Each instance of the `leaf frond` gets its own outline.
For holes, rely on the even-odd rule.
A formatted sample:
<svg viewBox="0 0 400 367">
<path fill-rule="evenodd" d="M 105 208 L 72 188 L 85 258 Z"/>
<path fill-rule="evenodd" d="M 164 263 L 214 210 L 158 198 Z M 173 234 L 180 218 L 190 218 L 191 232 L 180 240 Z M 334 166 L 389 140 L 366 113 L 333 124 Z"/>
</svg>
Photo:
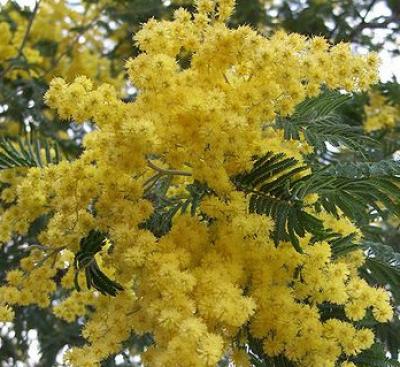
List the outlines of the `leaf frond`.
<svg viewBox="0 0 400 367">
<path fill-rule="evenodd" d="M 56 164 L 60 162 L 63 157 L 58 144 L 39 137 L 27 136 L 23 138 L 17 136 L 17 140 L 12 140 L 4 137 L 0 139 L 0 169 L 6 169 L 24 167 L 43 167 L 52 164 Z"/>
<path fill-rule="evenodd" d="M 284 129 L 284 135 L 286 139 L 299 139 L 301 132 L 308 143 L 320 151 L 326 151 L 328 143 L 336 147 L 343 146 L 353 151 L 362 152 L 366 146 L 377 145 L 376 141 L 370 137 L 365 135 L 361 127 L 349 124 L 344 116 L 340 111 L 341 107 L 351 100 L 351 95 L 341 93 L 332 91 L 327 91 L 319 96 L 308 99 L 297 106 L 295 113 L 289 118 L 281 118 L 276 120 L 277 127 Z"/>
</svg>

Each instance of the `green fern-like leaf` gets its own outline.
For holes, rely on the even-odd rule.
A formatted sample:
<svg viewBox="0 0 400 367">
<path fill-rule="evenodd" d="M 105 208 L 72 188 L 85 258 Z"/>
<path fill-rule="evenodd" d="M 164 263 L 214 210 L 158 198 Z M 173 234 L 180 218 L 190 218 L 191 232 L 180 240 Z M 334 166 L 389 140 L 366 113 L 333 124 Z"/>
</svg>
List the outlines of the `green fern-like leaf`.
<svg viewBox="0 0 400 367">
<path fill-rule="evenodd" d="M 186 195 L 183 197 L 167 197 L 167 192 L 171 182 L 170 177 L 166 177 L 165 179 L 158 182 L 146 196 L 148 200 L 152 201 L 155 208 L 153 215 L 146 222 L 142 224 L 142 227 L 152 231 L 152 233 L 158 237 L 165 235 L 170 229 L 172 225 L 172 221 L 175 216 L 179 214 L 184 214 L 190 212 L 191 215 L 194 215 L 202 199 L 210 190 L 204 185 L 196 182 L 186 187 Z"/>
<path fill-rule="evenodd" d="M 332 176 L 339 177 L 344 177 L 356 179 L 365 178 L 375 177 L 390 176 L 400 175 L 400 162 L 393 160 L 383 160 L 376 162 L 342 162 L 331 165 L 325 169 L 325 174 Z"/>
<path fill-rule="evenodd" d="M 95 259 L 95 255 L 102 249 L 105 239 L 105 235 L 100 232 L 92 230 L 87 237 L 83 238 L 80 243 L 80 251 L 77 252 L 75 256 L 75 287 L 79 292 L 80 288 L 78 281 L 78 274 L 82 269 L 85 273 L 87 289 L 89 289 L 93 287 L 103 294 L 108 295 L 115 296 L 119 291 L 123 290 L 122 286 L 116 282 L 108 278 L 100 269 Z"/>
<path fill-rule="evenodd" d="M 365 351 L 356 357 L 353 361 L 357 366 L 364 367 L 400 367 L 400 362 L 394 360 L 387 357 L 384 349 L 381 344 L 376 343 L 369 349 Z"/>
<path fill-rule="evenodd" d="M 398 360 L 400 349 L 400 336 L 399 332 L 400 328 L 400 321 L 398 317 L 395 317 L 391 322 L 382 324 L 381 322 L 376 325 L 376 334 L 378 339 L 385 345 L 385 349 L 391 353 L 392 359 Z"/>
<path fill-rule="evenodd" d="M 276 123 L 278 128 L 284 128 L 285 139 L 299 139 L 301 133 L 303 133 L 305 138 L 310 145 L 314 146 L 318 151 L 326 151 L 326 143 L 330 143 L 333 146 L 344 146 L 354 151 L 362 151 L 366 146 L 375 145 L 376 143 L 373 139 L 364 135 L 360 127 L 351 125 L 346 122 L 344 116 L 340 112 L 340 108 L 351 99 L 351 95 L 344 95 L 337 92 L 326 92 L 317 97 L 308 99 L 297 106 L 295 113 L 290 118 L 282 119 L 278 119 Z"/>
<path fill-rule="evenodd" d="M 370 283 L 377 284 L 382 286 L 389 285 L 392 293 L 396 299 L 400 300 L 400 253 L 396 252 L 392 247 L 381 243 L 367 241 L 363 243 L 363 248 L 366 250 L 367 256 L 366 262 L 364 266 L 361 270 L 365 279 L 367 279 Z"/>
<path fill-rule="evenodd" d="M 281 241 L 291 241 L 295 248 L 300 252 L 302 251 L 300 246 L 298 237 L 304 237 L 307 232 L 314 234 L 321 234 L 324 230 L 322 221 L 305 211 L 303 202 L 294 196 L 292 191 L 294 182 L 296 181 L 298 174 L 307 168 L 303 166 L 300 166 L 298 161 L 293 158 L 288 158 L 283 154 L 278 154 L 268 153 L 266 156 L 258 160 L 251 171 L 237 176 L 232 179 L 238 189 L 248 194 L 250 198 L 249 203 L 249 211 L 270 216 L 274 219 L 275 225 L 273 236 L 274 240 L 277 244 Z"/>
<path fill-rule="evenodd" d="M 355 233 L 343 237 L 339 234 L 333 233 L 331 239 L 327 241 L 329 242 L 332 249 L 332 257 L 337 258 L 355 250 L 360 248 L 360 244 L 358 244 L 355 240 Z"/>
<path fill-rule="evenodd" d="M 299 178 L 299 174 L 306 168 L 293 158 L 289 158 L 282 154 L 269 153 L 264 157 L 258 160 L 251 171 L 237 176 L 232 179 L 238 189 L 243 191 L 249 195 L 249 208 L 251 212 L 268 215 L 274 219 L 275 225 L 273 236 L 276 243 L 283 241 L 291 241 L 297 250 L 301 251 L 299 243 L 299 237 L 304 237 L 306 233 L 310 233 L 318 240 L 327 240 L 331 243 L 334 256 L 339 256 L 358 247 L 354 240 L 354 236 L 343 237 L 324 228 L 322 221 L 305 210 L 304 198 L 313 193 L 319 194 L 318 206 L 332 214 L 337 216 L 341 213 L 353 220 L 364 223 L 368 223 L 372 209 L 383 216 L 384 210 L 388 210 L 392 213 L 400 216 L 400 189 L 398 185 L 399 179 L 393 175 L 397 169 L 394 163 L 380 163 L 368 165 L 359 164 L 351 176 L 350 168 L 346 167 L 342 169 L 345 165 L 328 167 L 315 171 L 311 174 Z"/>
<path fill-rule="evenodd" d="M 275 225 L 273 236 L 275 243 L 277 244 L 281 241 L 291 241 L 297 251 L 302 252 L 298 237 L 304 237 L 307 231 L 313 234 L 324 232 L 324 229 L 322 221 L 303 210 L 302 206 L 300 202 L 283 200 L 270 196 L 260 191 L 251 194 L 249 207 L 251 212 L 268 215 L 274 219 Z"/>
<path fill-rule="evenodd" d="M 294 192 L 298 197 L 302 198 L 311 193 L 317 193 L 320 197 L 320 205 L 326 210 L 334 215 L 338 215 L 338 208 L 348 217 L 354 220 L 367 223 L 370 219 L 370 213 L 372 209 L 383 215 L 384 208 L 388 210 L 395 215 L 400 216 L 400 189 L 398 185 L 400 182 L 400 178 L 393 176 L 373 176 L 358 178 L 359 173 L 355 169 L 353 177 L 348 170 L 342 177 L 340 170 L 331 169 L 323 169 L 299 180 L 294 185 Z"/>
<path fill-rule="evenodd" d="M 49 164 L 57 164 L 62 159 L 62 155 L 57 144 L 53 142 L 50 142 L 46 139 L 41 139 L 33 136 L 22 138 L 18 137 L 16 141 L 6 138 L 0 139 L 0 169 L 5 169 L 23 167 L 43 167 Z"/>
</svg>

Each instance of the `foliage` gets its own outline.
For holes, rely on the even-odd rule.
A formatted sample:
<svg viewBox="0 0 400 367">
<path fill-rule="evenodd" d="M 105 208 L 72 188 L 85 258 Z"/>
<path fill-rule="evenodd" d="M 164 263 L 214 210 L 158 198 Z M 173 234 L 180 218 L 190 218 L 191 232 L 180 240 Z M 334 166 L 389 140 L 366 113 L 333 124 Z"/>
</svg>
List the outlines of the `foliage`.
<svg viewBox="0 0 400 367">
<path fill-rule="evenodd" d="M 51 142 L 50 143 L 46 140 L 42 141 L 39 139 L 25 138 L 24 140 L 18 137 L 16 147 L 13 141 L 5 138 L 0 141 L 0 169 L 3 169 L 19 167 L 43 167 L 49 164 L 56 164 L 60 162 L 61 158 L 61 154 L 58 145 Z"/>
<path fill-rule="evenodd" d="M 75 256 L 75 286 L 78 291 L 82 290 L 79 285 L 78 278 L 79 271 L 83 269 L 85 273 L 86 283 L 87 288 L 90 289 L 93 287 L 102 293 L 106 295 L 116 296 L 117 292 L 123 290 L 121 285 L 109 279 L 100 269 L 96 261 L 95 256 L 101 249 L 106 241 L 106 237 L 101 232 L 91 231 L 88 236 L 82 239 L 80 245 L 80 251 L 77 252 Z"/>
</svg>

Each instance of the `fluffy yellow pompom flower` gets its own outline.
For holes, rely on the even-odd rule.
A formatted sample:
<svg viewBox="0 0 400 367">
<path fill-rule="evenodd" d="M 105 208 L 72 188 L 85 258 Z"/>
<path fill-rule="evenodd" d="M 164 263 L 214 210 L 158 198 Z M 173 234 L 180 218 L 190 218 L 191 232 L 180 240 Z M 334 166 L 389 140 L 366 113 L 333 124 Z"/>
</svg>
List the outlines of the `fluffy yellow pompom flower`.
<svg viewBox="0 0 400 367">
<path fill-rule="evenodd" d="M 364 259 L 358 255 L 334 259 L 329 244 L 306 235 L 300 241 L 298 253 L 288 242 L 275 243 L 271 235 L 274 225 L 272 218 L 249 212 L 249 198 L 235 188 L 231 177 L 252 169 L 256 158 L 268 152 L 283 153 L 300 161 L 311 149 L 303 140 L 287 141 L 281 132 L 267 128 L 277 116 L 289 116 L 306 97 L 318 95 L 321 87 L 362 90 L 377 79 L 369 56 L 354 56 L 346 43 L 332 46 L 322 39 L 281 32 L 267 38 L 248 27 L 228 28 L 224 23 L 235 8 L 232 0 L 198 0 L 196 15 L 179 9 L 172 21 L 149 20 L 135 38 L 141 53 L 126 64 L 130 80 L 138 91 L 135 101 L 123 102 L 110 84 L 96 86 L 82 75 L 69 82 L 54 78 L 45 100 L 63 118 L 81 123 L 92 121 L 96 127 L 84 137 L 82 154 L 73 162 L 64 161 L 44 168 L 32 168 L 14 177 L 1 176 L 1 181 L 9 183 L 10 208 L 1 214 L 0 237 L 6 241 L 14 234 L 24 234 L 38 217 L 47 216 L 48 221 L 38 238 L 45 252 L 35 250 L 21 261 L 22 279 L 19 272 L 11 272 L 4 287 L 0 288 L 0 301 L 9 304 L 49 306 L 49 295 L 57 288 L 53 277 L 59 269 L 67 272 L 61 282 L 70 295 L 52 310 L 59 317 L 70 322 L 81 316 L 86 320 L 82 333 L 88 344 L 67 352 L 66 359 L 71 367 L 98 366 L 102 360 L 120 351 L 131 334 L 151 334 L 155 343 L 141 355 L 145 366 L 214 367 L 226 355 L 248 366 L 242 352 L 250 339 L 257 340 L 265 355 L 284 357 L 302 367 L 331 366 L 370 347 L 374 334 L 355 327 L 352 322 L 323 318 L 323 306 L 330 303 L 344 309 L 350 320 L 359 320 L 368 308 L 379 322 L 391 318 L 389 295 L 384 291 L 370 287 L 356 272 Z M 152 201 L 151 187 L 161 187 L 165 178 L 173 185 L 174 199 L 184 199 L 171 222 L 150 231 L 150 224 L 157 220 L 157 202 Z M 321 213 L 325 226 L 343 235 L 360 234 L 352 223 Z M 198 186 L 205 188 L 197 207 L 184 192 Z M 106 279 L 109 287 L 107 293 L 98 285 Z M 72 290 L 75 284 L 82 288 L 79 293 Z M 74 280 L 74 259 L 78 271 Z M 98 242 L 93 249 L 93 236 Z"/>
<path fill-rule="evenodd" d="M 0 306 L 0 322 L 11 322 L 14 318 L 14 312 L 9 306 L 5 305 L 6 306 Z"/>
<path fill-rule="evenodd" d="M 345 361 L 347 362 L 344 362 L 339 366 L 344 367 L 356 367 L 356 365 L 352 362 L 351 362 Z"/>
<path fill-rule="evenodd" d="M 17 47 L 13 44 L 12 39 L 12 35 L 8 23 L 2 22 L 0 24 L 0 62 L 2 62 L 11 58 L 15 55 L 17 51 Z"/>
<path fill-rule="evenodd" d="M 388 100 L 384 96 L 377 92 L 370 92 L 369 95 L 369 104 L 365 106 L 364 110 L 366 117 L 366 119 L 364 123 L 364 127 L 367 132 L 384 128 L 392 128 L 395 124 L 398 118 L 399 113 L 399 109 L 389 104 Z"/>
</svg>

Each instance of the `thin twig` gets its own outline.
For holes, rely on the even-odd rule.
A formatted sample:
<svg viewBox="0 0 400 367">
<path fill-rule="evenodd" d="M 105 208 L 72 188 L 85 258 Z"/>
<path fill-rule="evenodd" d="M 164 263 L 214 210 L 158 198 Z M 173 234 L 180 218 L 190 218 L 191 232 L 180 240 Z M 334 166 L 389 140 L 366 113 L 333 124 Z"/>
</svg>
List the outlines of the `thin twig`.
<svg viewBox="0 0 400 367">
<path fill-rule="evenodd" d="M 362 16 L 359 14 L 361 17 L 360 19 L 361 21 L 352 31 L 348 37 L 350 41 L 361 32 L 366 28 L 380 28 L 381 26 L 386 27 L 386 24 L 382 23 L 383 24 L 379 23 L 366 22 L 366 20 L 372 9 L 375 5 L 377 1 L 378 0 L 372 0 L 366 9 L 365 14 Z"/>
<path fill-rule="evenodd" d="M 54 250 L 47 254 L 39 261 L 35 264 L 35 268 L 37 268 L 43 265 L 47 260 L 53 256 L 56 256 L 58 253 L 66 248 L 65 246 L 61 246 L 54 249 Z"/>
<path fill-rule="evenodd" d="M 39 76 L 39 78 L 43 78 L 49 74 L 51 72 L 58 66 L 60 62 L 78 43 L 80 38 L 89 30 L 90 30 L 93 25 L 95 25 L 102 15 L 103 10 L 106 8 L 105 6 L 101 8 L 100 7 L 98 15 L 96 16 L 85 25 L 81 27 L 81 31 L 77 33 L 75 37 L 73 37 L 72 42 L 68 45 L 64 51 L 60 53 L 57 58 L 53 60 L 52 65 Z M 86 8 L 84 13 L 83 14 L 84 17 L 86 17 L 87 12 L 90 8 Z"/>
<path fill-rule="evenodd" d="M 163 175 L 167 175 L 171 176 L 175 175 L 180 176 L 192 176 L 192 174 L 190 172 L 178 170 L 169 169 L 165 169 L 157 166 L 152 162 L 153 161 L 147 160 L 148 164 L 148 166 L 158 172 Z"/>
<path fill-rule="evenodd" d="M 44 245 L 38 244 L 26 244 L 28 247 L 33 248 L 37 248 L 41 250 L 47 251 L 49 248 L 49 247 Z"/>
<path fill-rule="evenodd" d="M 156 184 L 158 181 L 163 175 L 159 173 L 151 177 L 144 183 L 143 188 L 144 186 L 144 191 L 147 192 L 151 190 Z"/>
</svg>

